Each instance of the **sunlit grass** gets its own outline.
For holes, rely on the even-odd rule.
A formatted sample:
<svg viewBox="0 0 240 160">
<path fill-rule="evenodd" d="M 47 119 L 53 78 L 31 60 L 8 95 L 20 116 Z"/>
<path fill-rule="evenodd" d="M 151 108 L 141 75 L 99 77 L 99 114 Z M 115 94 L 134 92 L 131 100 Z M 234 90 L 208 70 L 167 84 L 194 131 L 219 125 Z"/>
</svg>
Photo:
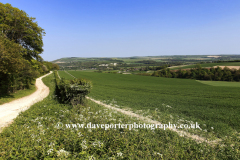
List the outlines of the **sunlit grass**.
<svg viewBox="0 0 240 160">
<path fill-rule="evenodd" d="M 27 96 L 35 92 L 36 91 L 36 87 L 35 84 L 31 84 L 30 87 L 30 89 L 20 90 L 19 89 L 16 93 L 6 94 L 1 94 L 0 97 L 0 105 L 6 103 L 10 102 L 17 99 Z"/>
<path fill-rule="evenodd" d="M 222 87 L 220 86 L 225 87 L 240 87 L 240 82 L 233 82 L 219 81 L 206 81 L 196 80 L 196 81 L 201 83 L 204 84 L 214 86 L 219 86 Z"/>
</svg>

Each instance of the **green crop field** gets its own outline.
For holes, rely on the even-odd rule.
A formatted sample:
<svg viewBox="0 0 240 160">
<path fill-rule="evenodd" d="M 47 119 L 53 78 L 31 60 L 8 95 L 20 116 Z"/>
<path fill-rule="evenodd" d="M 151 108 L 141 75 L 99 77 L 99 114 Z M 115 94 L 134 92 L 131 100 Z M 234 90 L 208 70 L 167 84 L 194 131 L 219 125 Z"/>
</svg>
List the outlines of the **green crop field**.
<svg viewBox="0 0 240 160">
<path fill-rule="evenodd" d="M 59 103 L 58 98 L 55 94 L 55 79 L 53 74 L 43 78 L 43 82 L 50 88 L 50 95 L 42 101 L 35 104 L 25 111 L 20 113 L 19 115 L 9 127 L 4 128 L 0 135 L 0 159 L 72 159 L 76 160 L 89 159 L 91 160 L 96 159 L 159 159 L 239 159 L 239 143 L 237 139 L 228 139 L 227 143 L 220 142 L 213 146 L 205 142 L 199 143 L 193 140 L 180 136 L 175 132 L 169 130 L 136 128 L 107 128 L 109 129 L 90 127 L 86 127 L 91 121 L 91 124 L 131 124 L 135 123 L 140 124 L 144 122 L 134 117 L 127 116 L 114 110 L 108 109 L 88 100 L 86 106 L 65 104 Z M 66 72 L 60 72 L 61 76 L 70 78 Z M 79 124 L 77 128 L 74 124 Z M 81 123 L 85 127 L 80 127 Z"/>
<path fill-rule="evenodd" d="M 210 135 L 222 138 L 240 132 L 240 108 L 239 99 L 240 95 L 238 87 L 230 87 L 222 85 L 214 86 L 204 84 L 194 80 L 154 77 L 147 76 L 129 75 L 116 74 L 73 71 L 69 71 L 69 73 L 78 78 L 85 78 L 93 81 L 93 88 L 89 96 L 95 99 L 100 100 L 106 103 L 110 103 L 118 107 L 127 107 L 138 113 L 140 109 L 142 115 L 151 116 L 152 119 L 158 120 L 163 123 L 184 121 L 187 122 L 191 121 L 200 123 L 201 128 L 204 132 L 198 134 L 205 135 Z M 68 79 L 73 78 L 64 71 L 59 71 L 59 75 Z M 161 112 L 158 114 L 154 114 L 156 110 Z"/>
<path fill-rule="evenodd" d="M 240 83 L 238 82 L 233 82 L 219 81 L 205 81 L 195 80 L 197 81 L 204 84 L 214 86 L 218 86 L 233 87 L 240 87 Z"/>
</svg>

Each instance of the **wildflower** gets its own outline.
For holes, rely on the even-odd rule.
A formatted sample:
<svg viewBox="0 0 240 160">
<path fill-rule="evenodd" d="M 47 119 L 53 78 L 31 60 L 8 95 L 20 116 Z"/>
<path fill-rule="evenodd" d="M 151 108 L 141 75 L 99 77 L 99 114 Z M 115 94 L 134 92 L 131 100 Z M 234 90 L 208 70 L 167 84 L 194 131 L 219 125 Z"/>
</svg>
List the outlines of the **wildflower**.
<svg viewBox="0 0 240 160">
<path fill-rule="evenodd" d="M 211 127 L 212 130 L 215 128 Z"/>
<path fill-rule="evenodd" d="M 33 134 L 31 136 L 34 141 L 34 138 L 37 136 Z"/>
<path fill-rule="evenodd" d="M 93 144 L 93 147 L 97 146 L 97 142 L 93 142 L 92 146 Z"/>
<path fill-rule="evenodd" d="M 156 154 L 161 157 L 162 159 L 163 157 L 163 155 L 159 153 Z"/>
<path fill-rule="evenodd" d="M 82 149 L 87 149 L 88 147 L 87 146 L 82 144 L 81 147 L 82 145 Z"/>
<path fill-rule="evenodd" d="M 56 145 L 55 144 L 51 142 L 49 145 L 50 148 L 52 148 Z"/>
<path fill-rule="evenodd" d="M 86 142 L 86 140 L 83 140 L 81 144 L 81 145 L 83 149 L 87 149 Z"/>
<path fill-rule="evenodd" d="M 47 151 L 48 155 L 52 153 L 53 151 L 53 149 L 50 149 Z"/>
<path fill-rule="evenodd" d="M 80 131 L 78 134 L 79 137 L 83 136 Z"/>
<path fill-rule="evenodd" d="M 35 141 L 39 142 L 41 141 L 41 138 L 40 138 Z"/>
<path fill-rule="evenodd" d="M 45 132 L 42 128 L 40 131 L 40 134 L 43 134 L 43 136 Z"/>
<path fill-rule="evenodd" d="M 153 152 L 155 153 L 152 155 L 159 156 L 162 158 L 163 155 L 157 152 Z"/>
<path fill-rule="evenodd" d="M 99 147 L 101 147 L 103 143 L 102 144 L 99 140 L 98 143 Z"/>
<path fill-rule="evenodd" d="M 123 154 L 124 153 L 118 152 L 117 155 L 119 157 L 121 157 Z"/>
<path fill-rule="evenodd" d="M 162 156 L 162 154 L 158 153 L 156 154 Z"/>
<path fill-rule="evenodd" d="M 70 152 L 65 151 L 64 148 L 58 151 L 57 152 L 57 156 L 60 157 L 68 157 L 69 153 Z"/>
</svg>

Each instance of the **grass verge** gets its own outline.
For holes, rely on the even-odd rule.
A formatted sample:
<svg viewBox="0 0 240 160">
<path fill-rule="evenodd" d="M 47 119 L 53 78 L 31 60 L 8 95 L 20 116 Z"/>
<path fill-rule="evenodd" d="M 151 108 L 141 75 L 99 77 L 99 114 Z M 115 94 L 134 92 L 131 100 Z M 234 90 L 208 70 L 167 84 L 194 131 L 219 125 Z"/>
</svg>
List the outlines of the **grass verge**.
<svg viewBox="0 0 240 160">
<path fill-rule="evenodd" d="M 30 89 L 20 90 L 19 89 L 16 93 L 8 94 L 1 94 L 0 97 L 0 105 L 5 104 L 3 103 L 7 103 L 20 98 L 27 96 L 35 92 L 37 88 L 36 88 L 35 84 L 31 84 L 30 87 Z"/>
</svg>

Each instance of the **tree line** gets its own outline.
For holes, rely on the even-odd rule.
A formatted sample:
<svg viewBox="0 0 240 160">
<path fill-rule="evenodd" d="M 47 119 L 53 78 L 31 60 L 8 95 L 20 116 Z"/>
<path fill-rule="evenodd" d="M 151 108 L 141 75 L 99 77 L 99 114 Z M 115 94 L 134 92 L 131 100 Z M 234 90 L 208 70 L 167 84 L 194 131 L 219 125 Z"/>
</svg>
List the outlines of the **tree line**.
<svg viewBox="0 0 240 160">
<path fill-rule="evenodd" d="M 42 38 L 45 34 L 44 29 L 38 26 L 37 22 L 35 22 L 33 17 L 29 17 L 27 13 L 17 8 L 11 6 L 11 4 L 5 3 L 7 4 L 0 3 L 0 93 L 11 93 L 17 90 L 25 89 L 29 88 L 34 79 L 39 76 L 48 72 L 53 69 L 59 69 L 58 65 L 53 63 L 44 61 L 40 55 L 43 51 L 43 43 Z"/>
<path fill-rule="evenodd" d="M 202 68 L 200 64 L 199 64 L 195 66 L 195 68 L 183 70 L 181 69 L 180 69 L 176 71 L 168 69 L 170 68 L 160 70 L 153 73 L 152 76 L 162 77 L 173 78 L 182 78 L 193 79 L 204 80 L 223 81 L 235 81 L 239 82 L 240 80 L 240 69 L 230 69 L 226 67 L 222 69 L 223 68 L 218 67 L 214 68 L 215 67 L 209 68 Z"/>
</svg>

